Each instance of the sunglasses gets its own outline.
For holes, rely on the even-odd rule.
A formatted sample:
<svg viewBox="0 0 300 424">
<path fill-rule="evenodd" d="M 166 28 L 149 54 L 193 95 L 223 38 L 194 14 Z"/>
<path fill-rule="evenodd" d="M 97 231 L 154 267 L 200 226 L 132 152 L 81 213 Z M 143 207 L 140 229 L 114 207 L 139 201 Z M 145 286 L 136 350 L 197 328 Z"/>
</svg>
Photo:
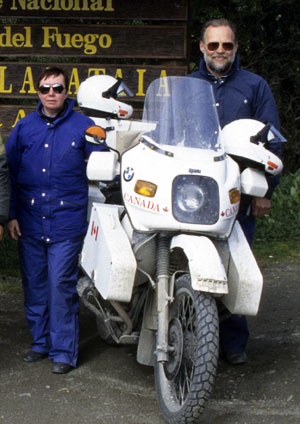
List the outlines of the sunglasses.
<svg viewBox="0 0 300 424">
<path fill-rule="evenodd" d="M 47 94 L 50 92 L 51 86 L 55 93 L 60 94 L 64 91 L 65 87 L 61 84 L 56 84 L 50 85 L 47 84 L 39 86 L 39 90 L 41 94 Z"/>
<path fill-rule="evenodd" d="M 208 50 L 212 51 L 216 51 L 219 47 L 220 43 L 218 42 L 211 42 L 207 44 L 207 46 Z M 234 47 L 234 43 L 230 42 L 223 42 L 225 43 L 221 43 L 224 50 L 227 51 L 232 51 Z"/>
</svg>

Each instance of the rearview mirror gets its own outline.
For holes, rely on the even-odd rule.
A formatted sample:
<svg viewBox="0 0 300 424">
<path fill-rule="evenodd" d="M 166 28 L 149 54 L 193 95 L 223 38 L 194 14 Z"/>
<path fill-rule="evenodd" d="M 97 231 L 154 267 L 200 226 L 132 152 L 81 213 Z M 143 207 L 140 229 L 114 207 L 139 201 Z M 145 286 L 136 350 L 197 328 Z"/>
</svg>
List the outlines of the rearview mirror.
<svg viewBox="0 0 300 424">
<path fill-rule="evenodd" d="M 102 144 L 105 142 L 106 138 L 106 130 L 99 126 L 94 125 L 96 126 L 92 126 L 86 129 L 85 133 L 85 137 L 86 141 L 92 144 L 98 144 L 96 145 Z"/>
</svg>

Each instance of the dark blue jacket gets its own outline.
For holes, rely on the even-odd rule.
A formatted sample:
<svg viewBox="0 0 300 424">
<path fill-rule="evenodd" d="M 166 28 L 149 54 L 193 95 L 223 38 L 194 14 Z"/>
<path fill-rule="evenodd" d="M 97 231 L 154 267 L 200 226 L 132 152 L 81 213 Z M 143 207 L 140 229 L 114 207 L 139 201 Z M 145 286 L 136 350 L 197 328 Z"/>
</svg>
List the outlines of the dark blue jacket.
<svg viewBox="0 0 300 424">
<path fill-rule="evenodd" d="M 274 98 L 270 88 L 266 81 L 260 76 L 246 70 L 239 68 L 239 60 L 236 58 L 229 73 L 220 78 L 216 78 L 214 75 L 210 74 L 203 59 L 200 62 L 199 70 L 189 75 L 191 77 L 204 79 L 212 84 L 216 102 L 218 105 L 218 112 L 220 123 L 222 128 L 233 120 L 247 118 L 255 119 L 264 123 L 270 122 L 280 131 L 279 118 Z"/>
<path fill-rule="evenodd" d="M 88 190 L 85 161 L 93 150 L 100 150 L 104 148 L 87 144 L 84 137 L 84 130 L 95 123 L 89 117 L 73 111 L 74 100 L 67 100 L 67 108 L 64 113 L 52 122 L 48 122 L 40 113 L 41 104 L 39 103 L 36 111 L 26 116 L 17 123 L 6 143 L 6 149 L 10 172 L 12 186 L 10 215 L 9 219 L 17 219 L 23 236 L 35 238 L 47 242 L 55 242 L 82 236 L 87 231 L 87 210 Z"/>
<path fill-rule="evenodd" d="M 239 59 L 236 57 L 231 69 L 228 73 L 220 78 L 217 78 L 209 72 L 203 59 L 200 62 L 199 70 L 189 75 L 189 77 L 198 78 L 208 81 L 212 85 L 216 102 L 221 129 L 227 124 L 235 120 L 247 118 L 254 119 L 264 123 L 272 123 L 276 129 L 280 130 L 279 118 L 275 101 L 270 88 L 266 81 L 260 76 L 248 71 L 239 68 Z M 270 188 L 266 197 L 270 197 L 275 187 L 279 181 L 279 177 L 268 178 Z M 281 156 L 281 143 L 274 143 L 270 148 L 276 155 Z"/>
</svg>

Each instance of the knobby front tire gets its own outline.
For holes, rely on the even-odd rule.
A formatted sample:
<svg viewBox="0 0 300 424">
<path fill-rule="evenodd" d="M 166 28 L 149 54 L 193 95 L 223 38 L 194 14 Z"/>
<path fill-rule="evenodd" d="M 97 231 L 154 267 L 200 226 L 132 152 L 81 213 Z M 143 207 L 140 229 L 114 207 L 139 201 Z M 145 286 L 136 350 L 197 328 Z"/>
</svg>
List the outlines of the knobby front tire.
<svg viewBox="0 0 300 424">
<path fill-rule="evenodd" d="M 176 321 L 176 325 L 170 325 L 173 331 L 169 336 L 169 343 L 174 351 L 170 356 L 170 366 L 155 362 L 155 383 L 159 406 L 166 421 L 170 424 L 188 424 L 199 423 L 199 418 L 207 401 L 211 395 L 217 370 L 219 343 L 219 335 L 218 314 L 215 300 L 210 294 L 197 292 L 192 289 L 190 275 L 185 274 L 177 279 L 175 286 L 175 299 L 170 308 L 170 323 Z M 173 365 L 175 361 L 179 361 L 178 366 Z M 182 331 L 178 330 L 179 321 Z M 168 372 L 168 368 L 172 370 L 173 374 Z"/>
</svg>

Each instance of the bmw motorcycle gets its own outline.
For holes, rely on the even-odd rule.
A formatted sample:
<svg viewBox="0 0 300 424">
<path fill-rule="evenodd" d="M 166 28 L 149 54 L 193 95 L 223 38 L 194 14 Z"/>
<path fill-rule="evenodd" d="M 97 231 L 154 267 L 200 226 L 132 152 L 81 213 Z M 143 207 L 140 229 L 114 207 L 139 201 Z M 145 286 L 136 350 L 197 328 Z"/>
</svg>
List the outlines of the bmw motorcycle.
<svg viewBox="0 0 300 424">
<path fill-rule="evenodd" d="M 268 187 L 266 175 L 273 176 L 282 172 L 282 161 L 267 148 L 271 143 L 284 140 L 272 126 L 248 119 L 235 121 L 221 131 L 212 89 L 207 82 L 192 78 L 168 77 L 153 81 L 147 90 L 142 121 L 121 121 L 118 109 L 111 116 L 102 117 L 88 110 L 96 125 L 86 130 L 86 140 L 92 143 L 106 143 L 110 151 L 92 153 L 87 166 L 87 175 L 93 185 L 90 196 L 89 226 L 80 259 L 80 265 L 84 273 L 78 284 L 78 292 L 85 305 L 95 313 L 100 338 L 111 344 L 137 344 L 137 362 L 154 367 L 155 383 L 158 401 L 164 419 L 169 423 L 197 423 L 214 386 L 219 354 L 219 312 L 225 308 L 232 314 L 257 315 L 263 284 L 263 278 L 242 230 L 236 218 L 242 195 L 264 197 Z M 120 200 L 114 204 L 105 200 L 110 187 L 118 187 Z"/>
</svg>

